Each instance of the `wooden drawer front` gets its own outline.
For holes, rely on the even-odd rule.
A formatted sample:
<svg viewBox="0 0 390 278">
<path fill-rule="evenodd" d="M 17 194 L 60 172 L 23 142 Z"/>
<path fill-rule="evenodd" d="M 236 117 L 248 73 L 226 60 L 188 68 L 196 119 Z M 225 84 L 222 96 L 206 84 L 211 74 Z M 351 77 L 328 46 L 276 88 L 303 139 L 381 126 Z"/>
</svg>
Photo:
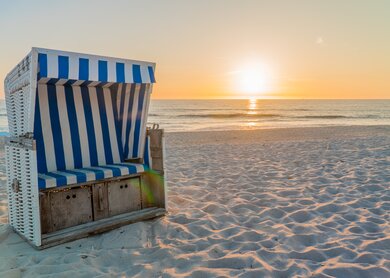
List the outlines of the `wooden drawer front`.
<svg viewBox="0 0 390 278">
<path fill-rule="evenodd" d="M 90 188 L 77 188 L 61 191 L 46 193 L 41 202 L 42 208 L 42 232 L 45 233 L 52 232 L 92 221 L 92 210 L 91 193 Z"/>
<path fill-rule="evenodd" d="M 108 192 L 108 197 L 109 215 L 111 216 L 133 211 L 141 209 L 141 202 L 140 179 L 138 178 L 132 178 L 123 180 L 110 182 L 107 184 Z"/>
</svg>

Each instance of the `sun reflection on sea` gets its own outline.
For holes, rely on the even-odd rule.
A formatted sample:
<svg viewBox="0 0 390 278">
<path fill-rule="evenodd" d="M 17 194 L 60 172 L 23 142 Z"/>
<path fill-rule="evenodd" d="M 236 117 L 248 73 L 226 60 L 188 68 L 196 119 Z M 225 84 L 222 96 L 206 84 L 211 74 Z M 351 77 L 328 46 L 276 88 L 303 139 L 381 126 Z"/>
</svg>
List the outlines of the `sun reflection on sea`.
<svg viewBox="0 0 390 278">
<path fill-rule="evenodd" d="M 248 110 L 247 114 L 250 115 L 255 115 L 258 113 L 256 112 L 257 106 L 257 99 L 255 98 L 251 98 L 247 101 L 249 101 L 248 106 Z M 258 124 L 257 123 L 253 121 L 250 121 L 246 123 L 246 126 L 250 128 L 254 127 Z"/>
<path fill-rule="evenodd" d="M 256 110 L 257 106 L 257 99 L 253 98 L 251 98 L 250 100 L 249 98 L 248 113 L 249 115 L 253 115 L 257 114 L 255 110 Z"/>
</svg>

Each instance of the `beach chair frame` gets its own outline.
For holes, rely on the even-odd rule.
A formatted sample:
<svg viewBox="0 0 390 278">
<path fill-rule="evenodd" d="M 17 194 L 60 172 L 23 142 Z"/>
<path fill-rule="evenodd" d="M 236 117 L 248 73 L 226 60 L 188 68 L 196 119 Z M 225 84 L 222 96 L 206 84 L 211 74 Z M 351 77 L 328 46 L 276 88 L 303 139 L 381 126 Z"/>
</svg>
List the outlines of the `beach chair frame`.
<svg viewBox="0 0 390 278">
<path fill-rule="evenodd" d="M 10 135 L 5 146 L 7 181 L 7 190 L 9 206 L 9 223 L 15 231 L 35 247 L 41 249 L 80 238 L 110 230 L 127 224 L 160 216 L 166 213 L 167 198 L 164 174 L 164 132 L 155 125 L 147 129 L 140 145 L 145 147 L 145 154 L 135 159 L 130 159 L 131 162 L 140 163 L 150 162 L 150 168 L 143 172 L 76 183 L 54 188 L 38 189 L 37 141 L 34 137 L 34 122 L 37 88 L 39 81 L 39 64 L 38 57 L 39 53 L 62 55 L 76 55 L 105 61 L 109 63 L 119 63 L 135 64 L 141 67 L 146 66 L 154 69 L 155 65 L 152 63 L 52 50 L 33 48 L 31 52 L 8 74 L 5 81 L 6 104 Z M 119 188 L 128 190 L 132 184 L 137 184 L 139 194 L 134 194 L 133 199 L 116 204 L 117 210 L 108 212 L 107 203 L 111 195 L 122 196 L 115 191 Z M 74 216 L 83 218 L 82 224 L 76 225 L 77 221 L 72 218 L 70 226 L 53 231 L 53 225 L 46 222 L 58 207 L 65 208 L 65 214 L 59 217 L 61 224 L 67 221 L 66 217 L 67 209 L 69 218 Z M 82 192 L 71 200 L 77 209 L 68 206 L 58 197 L 67 192 Z M 77 210 L 84 205 L 88 206 L 89 201 L 92 212 L 89 221 Z M 93 210 L 97 207 L 104 209 L 106 214 L 97 219 L 96 214 Z M 129 203 L 138 203 L 137 207 L 127 209 L 120 206 L 129 207 Z M 107 187 L 111 187 L 113 193 L 109 196 L 102 192 L 107 192 Z M 47 198 L 54 198 L 56 202 L 49 202 Z M 146 95 L 149 99 L 152 88 L 150 83 L 150 92 Z M 155 82 L 150 76 L 149 83 Z M 91 78 L 90 82 L 100 82 Z"/>
</svg>

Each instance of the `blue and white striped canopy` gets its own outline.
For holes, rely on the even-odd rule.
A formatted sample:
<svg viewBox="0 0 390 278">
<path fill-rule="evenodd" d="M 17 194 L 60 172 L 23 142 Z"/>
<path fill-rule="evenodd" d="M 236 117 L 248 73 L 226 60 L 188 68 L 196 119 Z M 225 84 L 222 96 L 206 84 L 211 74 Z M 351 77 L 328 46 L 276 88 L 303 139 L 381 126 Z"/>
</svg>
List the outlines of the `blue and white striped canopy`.
<svg viewBox="0 0 390 278">
<path fill-rule="evenodd" d="M 59 80 L 73 80 L 77 85 L 81 85 L 86 81 L 93 82 L 91 86 L 95 86 L 102 82 L 105 83 L 131 83 L 142 84 L 155 83 L 155 76 L 154 74 L 155 64 L 147 62 L 122 59 L 92 55 L 38 48 L 33 49 L 38 52 L 38 67 L 37 72 L 40 83 L 58 83 Z"/>
<path fill-rule="evenodd" d="M 41 189 L 131 174 L 141 174 L 151 163 L 148 142 L 146 138 L 146 123 L 151 90 L 151 83 L 155 82 L 154 73 L 155 63 L 135 61 L 43 49 L 35 49 L 38 58 L 37 75 L 37 83 L 34 116 L 34 138 L 36 142 L 37 154 L 38 182 Z M 127 161 L 144 159 L 144 164 L 134 164 Z"/>
</svg>

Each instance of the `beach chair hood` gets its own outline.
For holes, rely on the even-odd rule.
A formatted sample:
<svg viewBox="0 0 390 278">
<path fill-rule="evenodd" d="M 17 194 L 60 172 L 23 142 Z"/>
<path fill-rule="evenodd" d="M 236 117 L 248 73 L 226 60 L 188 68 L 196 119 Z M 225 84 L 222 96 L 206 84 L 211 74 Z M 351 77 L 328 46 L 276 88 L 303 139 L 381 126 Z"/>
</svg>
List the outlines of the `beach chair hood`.
<svg viewBox="0 0 390 278">
<path fill-rule="evenodd" d="M 42 173 L 51 171 L 123 162 L 123 160 L 142 157 L 147 113 L 152 84 L 155 82 L 154 72 L 155 64 L 146 62 L 46 49 L 34 48 L 31 52 L 18 66 L 20 68 L 31 67 L 30 71 L 36 81 L 30 84 L 31 96 L 30 117 L 26 117 L 30 123 L 21 128 L 17 123 L 10 125 L 10 132 L 15 134 L 32 132 L 37 141 L 38 171 Z M 7 78 L 6 83 L 12 83 L 12 72 Z"/>
</svg>

